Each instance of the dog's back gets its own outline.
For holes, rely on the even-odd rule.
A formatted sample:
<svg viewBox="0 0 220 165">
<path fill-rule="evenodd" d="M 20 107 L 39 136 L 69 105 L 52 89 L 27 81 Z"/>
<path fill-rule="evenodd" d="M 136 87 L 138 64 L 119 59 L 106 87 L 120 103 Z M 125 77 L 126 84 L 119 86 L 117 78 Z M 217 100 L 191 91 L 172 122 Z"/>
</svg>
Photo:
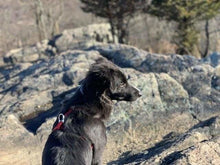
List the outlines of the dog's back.
<svg viewBox="0 0 220 165">
<path fill-rule="evenodd" d="M 85 114 L 82 113 L 82 109 L 79 113 L 76 109 L 67 119 L 64 124 L 66 127 L 61 130 L 56 130 L 51 133 L 46 143 L 43 153 L 42 164 L 45 165 L 71 165 L 75 164 L 78 165 L 82 165 L 101 164 L 100 158 L 106 144 L 106 139 L 105 128 L 104 123 L 100 120 L 96 118 L 89 117 Z"/>
<path fill-rule="evenodd" d="M 57 137 L 57 132 L 55 132 L 50 135 L 46 144 L 43 152 L 42 165 L 91 165 L 92 163 L 92 156 L 93 152 L 91 147 L 91 143 L 85 140 L 78 137 L 74 137 L 70 135 L 63 135 L 66 137 L 62 137 L 62 135 L 58 135 L 60 137 Z M 66 140 L 66 144 L 63 144 L 62 140 Z M 71 142 L 73 144 L 68 144 Z"/>
</svg>

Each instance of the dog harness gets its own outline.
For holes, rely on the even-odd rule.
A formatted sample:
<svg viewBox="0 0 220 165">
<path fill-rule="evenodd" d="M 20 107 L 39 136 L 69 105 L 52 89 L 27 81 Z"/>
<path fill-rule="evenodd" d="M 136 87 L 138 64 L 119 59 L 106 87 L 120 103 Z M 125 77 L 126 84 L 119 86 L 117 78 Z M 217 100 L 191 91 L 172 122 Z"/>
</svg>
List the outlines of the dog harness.
<svg viewBox="0 0 220 165">
<path fill-rule="evenodd" d="M 58 121 L 57 125 L 53 128 L 53 131 L 57 130 L 61 130 L 64 122 L 65 121 L 65 117 L 66 117 L 74 110 L 70 109 L 64 114 L 60 113 L 58 116 Z M 94 148 L 94 144 L 91 144 L 92 151 Z M 85 140 L 85 137 L 81 136 L 81 138 Z"/>
<path fill-rule="evenodd" d="M 53 131 L 58 130 L 60 130 L 62 127 L 65 120 L 65 116 L 66 118 L 72 111 L 72 109 L 70 109 L 63 115 L 61 112 L 58 117 L 58 121 L 57 125 L 53 128 Z"/>
</svg>

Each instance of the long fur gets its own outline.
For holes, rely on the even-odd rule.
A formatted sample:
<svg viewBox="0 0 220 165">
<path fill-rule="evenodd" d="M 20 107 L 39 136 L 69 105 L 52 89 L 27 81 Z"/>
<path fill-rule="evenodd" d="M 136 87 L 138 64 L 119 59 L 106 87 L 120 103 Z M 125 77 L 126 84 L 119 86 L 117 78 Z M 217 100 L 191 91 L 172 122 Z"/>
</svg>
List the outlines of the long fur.
<svg viewBox="0 0 220 165">
<path fill-rule="evenodd" d="M 140 97 L 139 91 L 135 88 L 128 84 L 126 77 L 120 70 L 119 68 L 112 63 L 104 59 L 98 59 L 95 64 L 92 65 L 86 77 L 83 81 L 80 88 L 75 93 L 69 100 L 65 102 L 61 113 L 65 113 L 70 109 L 72 109 L 71 114 L 66 118 L 62 129 L 54 131 L 50 134 L 44 148 L 42 160 L 42 165 L 101 165 L 101 158 L 107 141 L 106 134 L 106 128 L 104 124 L 104 120 L 108 119 L 111 113 L 113 105 L 113 100 L 118 100 L 133 101 Z M 54 127 L 57 123 L 57 120 L 54 125 Z"/>
</svg>

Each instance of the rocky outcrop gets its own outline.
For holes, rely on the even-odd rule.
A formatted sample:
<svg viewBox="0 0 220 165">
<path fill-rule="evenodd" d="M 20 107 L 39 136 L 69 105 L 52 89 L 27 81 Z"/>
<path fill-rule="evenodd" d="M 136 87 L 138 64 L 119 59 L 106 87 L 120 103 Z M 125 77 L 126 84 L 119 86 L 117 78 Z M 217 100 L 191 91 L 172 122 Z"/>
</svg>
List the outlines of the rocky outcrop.
<svg viewBox="0 0 220 165">
<path fill-rule="evenodd" d="M 107 45 L 99 46 L 94 46 L 90 49 L 99 51 L 102 55 L 122 67 L 128 67 L 133 68 L 143 73 L 153 73 L 161 75 L 163 73 L 167 74 L 174 79 L 177 83 L 181 85 L 183 89 L 188 93 L 190 105 L 186 101 L 184 106 L 189 105 L 187 109 L 196 113 L 201 116 L 207 115 L 208 113 L 212 113 L 219 110 L 218 106 L 220 101 L 219 90 L 219 66 L 213 67 L 207 63 L 190 56 L 170 55 L 171 56 L 155 54 L 150 54 L 134 47 L 130 47 L 123 45 L 111 45 Z M 171 89 L 167 84 L 164 80 L 160 82 L 164 84 L 165 89 L 167 86 L 167 91 Z M 158 90 L 162 92 L 161 95 L 163 95 L 163 91 Z M 170 97 L 173 99 L 174 97 Z M 172 101 L 175 102 L 175 100 Z"/>
<path fill-rule="evenodd" d="M 101 23 L 103 24 L 94 24 L 87 26 L 74 29 L 65 30 L 61 34 L 56 36 L 49 41 L 50 40 L 45 40 L 40 42 L 35 45 L 28 47 L 21 48 L 12 50 L 5 55 L 3 59 L 3 60 L 0 61 L 0 67 L 3 66 L 19 63 L 34 62 L 45 59 L 58 54 L 65 51 L 74 49 L 83 50 L 81 49 L 86 49 L 94 45 L 98 45 L 100 43 L 114 43 L 112 42 L 117 43 L 117 38 L 115 37 L 113 38 L 111 33 L 111 29 L 110 25 L 106 23 Z"/>
<path fill-rule="evenodd" d="M 0 66 L 5 66 L 19 63 L 36 62 L 44 59 L 49 57 L 47 56 L 51 56 L 55 54 L 56 53 L 56 49 L 47 43 L 50 41 L 46 40 L 45 40 L 40 42 L 35 45 L 28 47 L 27 47 L 22 48 L 14 49 L 10 51 L 5 55 L 3 59 L 3 63 Z"/>
<path fill-rule="evenodd" d="M 48 135 L 51 131 L 52 125 L 62 105 L 62 101 L 69 98 L 74 92 L 85 75 L 90 65 L 99 57 L 104 57 L 112 61 L 122 68 L 122 69 L 130 79 L 131 84 L 139 88 L 144 96 L 132 103 L 116 102 L 111 118 L 106 123 L 108 130 L 108 144 L 104 156 L 104 162 L 110 164 L 180 164 L 185 162 L 192 163 L 202 161 L 206 164 L 211 160 L 214 165 L 219 159 L 219 149 L 220 81 L 220 69 L 219 65 L 213 66 L 205 62 L 189 56 L 151 54 L 131 46 L 115 44 L 104 44 L 98 43 L 81 47 L 73 44 L 79 39 L 67 38 L 74 32 L 70 32 L 65 32 L 59 37 L 53 40 L 53 45 L 50 49 L 56 48 L 52 56 L 45 55 L 43 60 L 30 61 L 28 60 L 15 62 L 14 66 L 7 66 L 0 70 L 0 137 L 0 158 L 0 162 L 4 164 L 40 164 L 41 152 Z M 207 155 L 207 159 L 203 158 L 202 155 Z M 15 55 L 8 55 L 11 59 Z"/>
<path fill-rule="evenodd" d="M 56 48 L 58 52 L 63 52 L 67 50 L 76 49 L 85 49 L 97 44 L 97 42 L 102 43 L 110 43 L 117 42 L 117 38 L 115 37 L 114 39 L 111 33 L 111 28 L 109 24 L 105 23 L 102 24 L 95 24 L 70 30 L 64 30 L 62 34 L 55 37 L 51 40 L 49 44 Z"/>
</svg>

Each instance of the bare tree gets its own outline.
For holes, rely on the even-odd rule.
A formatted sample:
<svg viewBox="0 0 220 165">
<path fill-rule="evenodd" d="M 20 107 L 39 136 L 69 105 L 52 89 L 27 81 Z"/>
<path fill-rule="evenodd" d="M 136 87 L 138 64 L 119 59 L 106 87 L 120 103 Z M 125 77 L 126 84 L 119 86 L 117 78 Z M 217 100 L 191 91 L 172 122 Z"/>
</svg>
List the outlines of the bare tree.
<svg viewBox="0 0 220 165">
<path fill-rule="evenodd" d="M 203 58 L 207 56 L 208 54 L 210 42 L 209 26 L 209 20 L 206 20 L 205 27 L 205 33 L 206 39 L 205 50 L 203 54 L 200 50 L 200 53 Z"/>
<path fill-rule="evenodd" d="M 35 19 L 38 32 L 39 38 L 40 41 L 46 38 L 47 38 L 46 25 L 45 26 L 44 12 L 45 14 L 44 10 L 41 0 L 33 0 L 34 4 L 35 14 Z"/>
<path fill-rule="evenodd" d="M 39 40 L 42 40 L 46 38 L 50 38 L 59 33 L 60 33 L 59 27 L 59 23 L 61 19 L 63 12 L 63 0 L 59 0 L 58 3 L 60 4 L 56 6 L 58 6 L 58 9 L 53 7 L 51 3 L 55 3 L 55 1 L 47 1 L 47 4 L 43 3 L 42 0 L 33 0 L 34 11 L 35 15 L 35 20 L 38 32 Z M 56 10 L 56 12 L 53 11 Z"/>
</svg>

